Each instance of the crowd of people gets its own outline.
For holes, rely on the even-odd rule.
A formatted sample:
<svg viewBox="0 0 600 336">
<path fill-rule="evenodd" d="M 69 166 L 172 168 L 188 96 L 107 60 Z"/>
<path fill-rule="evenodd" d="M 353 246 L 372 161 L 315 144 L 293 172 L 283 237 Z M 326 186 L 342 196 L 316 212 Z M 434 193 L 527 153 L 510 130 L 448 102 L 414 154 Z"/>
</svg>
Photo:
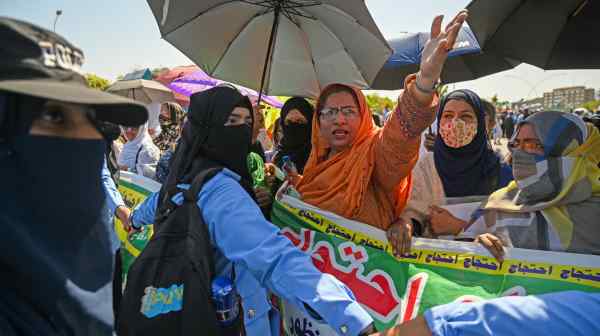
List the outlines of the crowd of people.
<svg viewBox="0 0 600 336">
<path fill-rule="evenodd" d="M 409 252 L 412 236 L 451 239 L 461 236 L 476 219 L 484 218 L 482 232 L 465 239 L 481 243 L 497 258 L 502 260 L 505 246 L 600 255 L 600 243 L 594 234 L 600 214 L 600 133 L 596 127 L 573 114 L 549 111 L 515 117 L 509 112 L 497 116 L 495 107 L 471 90 L 455 90 L 440 98 L 434 90 L 447 56 L 467 15 L 462 11 L 443 30 L 440 17 L 435 18 L 418 73 L 404 79 L 405 89 L 384 121 L 374 118 L 361 89 L 339 82 L 324 87 L 315 103 L 298 96 L 286 101 L 272 129 L 266 129 L 262 110 L 231 86 L 221 86 L 191 95 L 188 112 L 175 103 L 157 104 L 155 116 L 139 103 L 85 87 L 80 71 L 82 52 L 60 36 L 26 22 L 0 18 L 0 33 L 7 36 L 0 52 L 0 148 L 2 196 L 0 200 L 0 233 L 5 251 L 0 262 L 13 277 L 3 277 L 0 298 L 0 330 L 3 335 L 112 335 L 114 327 L 120 335 L 139 335 L 129 309 L 120 312 L 120 290 L 111 285 L 118 246 L 111 222 L 116 215 L 128 231 L 139 231 L 151 223 L 159 227 L 174 210 L 192 199 L 200 214 L 205 226 L 215 275 L 233 281 L 241 299 L 240 325 L 246 335 L 279 335 L 280 318 L 268 299 L 271 291 L 311 316 L 323 320 L 341 335 L 375 335 L 374 321 L 342 282 L 314 267 L 308 255 L 295 248 L 269 220 L 269 210 L 279 190 L 290 189 L 305 203 L 386 231 L 396 256 Z M 597 320 L 582 318 L 590 307 L 600 308 L 599 295 L 568 292 L 512 301 L 508 298 L 473 304 L 451 304 L 432 309 L 413 321 L 380 333 L 384 335 L 451 335 L 462 332 L 501 333 L 503 319 L 523 326 L 523 332 L 540 333 L 551 316 L 557 330 L 566 330 L 568 315 L 578 319 L 581 334 L 600 330 Z M 159 181 L 163 186 L 135 209 L 128 209 L 116 189 L 114 174 L 123 169 Z M 256 153 L 265 164 L 266 185 L 257 186 L 247 165 L 250 153 Z M 482 205 L 467 220 L 455 217 L 443 205 L 479 201 Z M 583 303 L 558 314 L 565 298 Z M 498 150 L 500 137 L 508 140 L 508 156 Z M 214 318 L 201 316 L 197 320 L 212 324 Z M 277 170 L 288 176 L 283 181 L 277 179 Z M 200 186 L 197 176 L 209 177 Z"/>
</svg>

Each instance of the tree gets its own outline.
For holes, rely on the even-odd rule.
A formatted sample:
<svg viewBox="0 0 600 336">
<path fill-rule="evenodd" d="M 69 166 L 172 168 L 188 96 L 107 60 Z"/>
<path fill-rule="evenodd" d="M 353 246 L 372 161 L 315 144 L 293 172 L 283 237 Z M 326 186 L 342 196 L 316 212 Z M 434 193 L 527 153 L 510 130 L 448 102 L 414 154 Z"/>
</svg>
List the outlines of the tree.
<svg viewBox="0 0 600 336">
<path fill-rule="evenodd" d="M 394 105 L 394 103 L 390 98 L 386 97 L 382 97 L 375 93 L 374 94 L 370 94 L 366 95 L 367 104 L 372 113 L 377 113 L 381 114 L 384 109 L 391 109 Z"/>
<path fill-rule="evenodd" d="M 490 98 L 492 104 L 497 107 L 499 103 L 499 99 L 497 94 L 494 94 L 491 98 L 491 100 Z"/>
<path fill-rule="evenodd" d="M 87 83 L 90 88 L 98 89 L 104 91 L 110 86 L 110 81 L 97 75 L 92 73 L 89 73 L 85 75 L 85 76 Z"/>
<path fill-rule="evenodd" d="M 596 111 L 600 105 L 600 100 L 593 100 L 585 103 L 578 107 L 582 107 L 585 108 L 589 111 Z"/>
</svg>

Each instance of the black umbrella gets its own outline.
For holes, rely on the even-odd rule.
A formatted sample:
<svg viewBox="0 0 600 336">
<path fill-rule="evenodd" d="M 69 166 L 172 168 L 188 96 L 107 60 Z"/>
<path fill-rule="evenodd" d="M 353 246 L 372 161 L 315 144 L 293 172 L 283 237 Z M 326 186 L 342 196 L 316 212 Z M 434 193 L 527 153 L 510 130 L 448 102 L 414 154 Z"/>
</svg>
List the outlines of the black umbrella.
<svg viewBox="0 0 600 336">
<path fill-rule="evenodd" d="M 363 88 L 368 88 L 378 71 L 391 54 L 390 48 L 378 29 L 363 0 L 147 0 L 159 27 L 162 37 L 186 55 L 208 74 L 213 77 L 245 86 L 257 90 L 260 94 L 317 97 L 322 87 L 335 82 L 350 84 Z"/>
<path fill-rule="evenodd" d="M 444 83 L 452 83 L 475 79 L 505 70 L 511 69 L 520 63 L 495 54 L 488 54 L 481 51 L 479 44 L 469 27 L 462 27 L 455 43 L 449 54 L 440 79 Z M 378 73 L 370 89 L 383 90 L 390 90 L 401 89 L 405 83 L 398 78 L 403 78 L 418 71 L 424 46 L 431 35 L 427 32 L 407 33 L 400 37 L 388 41 L 393 50 L 393 54 Z"/>
<path fill-rule="evenodd" d="M 583 69 L 600 68 L 600 45 L 598 41 L 600 34 L 600 1 L 596 0 L 495 0 L 474 0 L 466 7 L 469 11 L 468 23 L 475 34 L 483 51 L 515 59 L 546 69 Z"/>
</svg>

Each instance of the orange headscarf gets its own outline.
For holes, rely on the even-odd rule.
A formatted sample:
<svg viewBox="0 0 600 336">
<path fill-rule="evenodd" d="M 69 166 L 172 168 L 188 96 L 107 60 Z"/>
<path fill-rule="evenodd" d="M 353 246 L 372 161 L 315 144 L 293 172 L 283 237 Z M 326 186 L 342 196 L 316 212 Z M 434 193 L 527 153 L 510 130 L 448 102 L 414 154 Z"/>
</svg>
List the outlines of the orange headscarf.
<svg viewBox="0 0 600 336">
<path fill-rule="evenodd" d="M 355 139 L 350 148 L 336 154 L 332 158 L 326 159 L 330 147 L 326 139 L 321 136 L 319 118 L 315 117 L 312 123 L 312 150 L 304 170 L 304 174 L 297 187 L 304 201 L 347 218 L 356 218 L 363 204 L 364 197 L 372 177 L 375 164 L 375 147 L 376 141 L 381 134 L 382 129 L 374 125 L 365 97 L 359 89 L 345 84 L 331 84 L 321 92 L 327 92 L 331 86 L 342 86 L 351 90 L 357 99 L 361 118 L 361 122 Z M 393 195 L 395 208 L 403 209 L 407 201 L 410 188 L 410 178 L 403 180 L 397 188 L 397 192 Z M 318 105 L 316 112 L 323 107 Z"/>
</svg>

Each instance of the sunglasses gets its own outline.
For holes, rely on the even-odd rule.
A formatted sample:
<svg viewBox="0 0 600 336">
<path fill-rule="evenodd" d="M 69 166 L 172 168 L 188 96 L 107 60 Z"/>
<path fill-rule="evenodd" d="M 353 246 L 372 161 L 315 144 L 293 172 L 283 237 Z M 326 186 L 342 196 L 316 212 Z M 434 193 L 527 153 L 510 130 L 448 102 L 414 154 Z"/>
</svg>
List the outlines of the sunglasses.
<svg viewBox="0 0 600 336">
<path fill-rule="evenodd" d="M 520 149 L 525 151 L 526 152 L 536 152 L 543 151 L 544 149 L 542 145 L 538 140 L 532 139 L 525 139 L 521 140 L 517 139 L 514 139 L 508 143 L 508 147 L 511 151 L 516 149 Z"/>
</svg>

